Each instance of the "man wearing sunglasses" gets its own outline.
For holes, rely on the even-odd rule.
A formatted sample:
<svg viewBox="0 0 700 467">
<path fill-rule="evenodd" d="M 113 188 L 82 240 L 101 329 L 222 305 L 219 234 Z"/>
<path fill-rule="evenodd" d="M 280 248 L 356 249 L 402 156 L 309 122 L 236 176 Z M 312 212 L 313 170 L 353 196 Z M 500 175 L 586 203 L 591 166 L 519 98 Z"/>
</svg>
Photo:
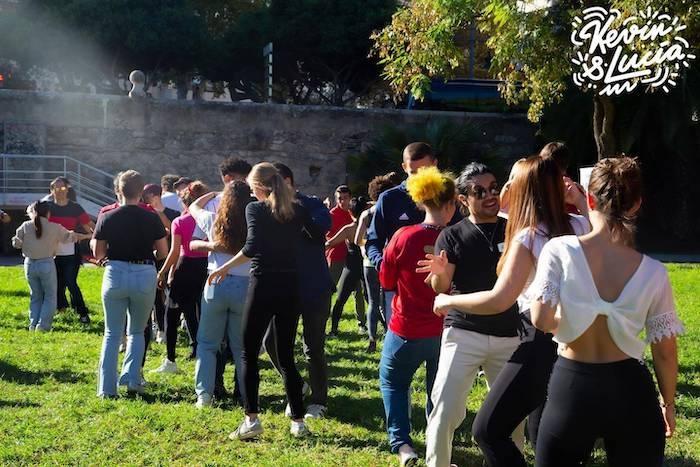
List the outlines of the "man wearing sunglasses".
<svg viewBox="0 0 700 467">
<path fill-rule="evenodd" d="M 438 368 L 431 396 L 434 408 L 429 417 L 426 433 L 426 459 L 429 466 L 450 465 L 453 434 L 465 419 L 467 397 L 480 368 L 484 371 L 488 383 L 492 384 L 503 367 L 520 343 L 518 335 L 519 321 L 517 304 L 506 311 L 496 315 L 485 316 L 450 310 L 445 318 Z M 460 205 L 467 218 L 443 230 L 437 240 L 434 255 L 427 255 L 425 260 L 419 262 L 418 272 L 429 272 L 428 280 L 436 293 L 448 293 L 452 290 L 459 294 L 490 290 L 497 283 L 496 267 L 501 255 L 505 236 L 506 220 L 498 216 L 500 207 L 498 183 L 491 170 L 483 164 L 471 163 L 464 168 L 456 183 Z M 516 431 L 516 443 L 523 444 L 523 430 L 519 427 Z"/>
</svg>

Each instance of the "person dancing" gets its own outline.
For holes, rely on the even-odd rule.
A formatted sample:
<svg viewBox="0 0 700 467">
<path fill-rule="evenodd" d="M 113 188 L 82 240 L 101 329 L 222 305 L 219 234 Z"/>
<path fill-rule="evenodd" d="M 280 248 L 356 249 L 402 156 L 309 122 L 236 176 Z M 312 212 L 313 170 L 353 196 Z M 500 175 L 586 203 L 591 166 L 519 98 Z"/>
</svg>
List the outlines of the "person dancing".
<svg viewBox="0 0 700 467">
<path fill-rule="evenodd" d="M 120 381 L 132 393 L 142 393 L 144 389 L 141 374 L 142 361 L 145 350 L 144 332 L 156 292 L 157 273 L 155 267 L 155 258 L 164 258 L 167 253 L 167 239 L 165 228 L 156 214 L 147 211 L 138 206 L 144 184 L 142 176 L 137 171 L 129 170 L 119 176 L 119 191 L 125 204 L 99 217 L 94 236 L 94 256 L 98 261 L 107 260 L 102 286 L 102 297 L 105 319 L 105 331 L 99 365 L 98 396 L 105 398 L 115 397 L 117 393 L 117 365 L 119 344 L 128 314 L 127 344 Z"/>
<path fill-rule="evenodd" d="M 245 208 L 248 232 L 244 247 L 233 257 L 209 276 L 208 284 L 216 284 L 225 277 L 230 269 L 251 261 L 251 280 L 245 307 L 243 326 L 243 373 L 245 393 L 245 418 L 236 430 L 229 436 L 233 439 L 250 439 L 259 436 L 264 430 L 258 415 L 259 411 L 258 393 L 260 380 L 258 362 L 261 345 L 269 324 L 274 320 L 276 347 L 292 418 L 290 432 L 294 437 L 308 436 L 310 430 L 305 426 L 302 388 L 303 382 L 294 362 L 294 344 L 301 307 L 299 296 L 297 264 L 297 252 L 304 234 L 317 239 L 322 237 L 308 212 L 299 204 L 294 202 L 294 192 L 271 163 L 259 163 L 253 167 L 248 177 L 248 181 L 258 202 L 251 203 Z"/>
<path fill-rule="evenodd" d="M 21 249 L 24 257 L 24 271 L 30 290 L 29 331 L 50 331 L 57 306 L 57 273 L 54 261 L 54 254 L 61 243 L 68 243 L 90 238 L 92 234 L 81 234 L 67 230 L 60 224 L 50 222 L 46 219 L 50 214 L 48 202 L 38 201 L 28 206 L 27 213 L 30 219 L 19 226 L 12 240 L 13 247 Z"/>
<path fill-rule="evenodd" d="M 336 299 L 331 312 L 331 329 L 328 336 L 337 336 L 339 323 L 342 315 L 343 309 L 350 295 L 355 291 L 355 300 L 364 301 L 364 294 L 362 285 L 363 267 L 362 254 L 359 246 L 354 241 L 360 215 L 366 209 L 367 203 L 365 197 L 353 197 L 350 201 L 349 206 L 352 222 L 341 228 L 333 237 L 326 241 L 326 248 L 331 248 L 344 243 L 348 252 L 345 257 L 345 265 L 341 272 Z M 366 330 L 366 316 L 363 307 L 356 306 L 356 318 L 358 327 L 363 334 Z"/>
<path fill-rule="evenodd" d="M 500 313 L 509 308 L 518 299 L 522 324 L 521 343 L 496 378 L 474 421 L 472 434 L 490 466 L 526 466 L 524 458 L 511 436 L 517 426 L 534 411 L 528 422 L 531 443 L 535 443 L 540 408 L 545 401 L 547 384 L 556 355 L 556 346 L 551 336 L 533 328 L 529 316 L 529 305 L 531 298 L 528 293 L 528 287 L 534 277 L 537 259 L 545 243 L 551 238 L 566 234 L 584 234 L 590 230 L 588 221 L 582 216 L 567 214 L 564 202 L 570 200 L 583 212 L 587 211 L 585 199 L 576 186 L 566 186 L 554 159 L 530 156 L 518 170 L 510 191 L 510 207 L 503 254 L 497 267 L 498 279 L 493 289 L 464 295 L 440 295 L 435 299 L 434 312 L 444 315 L 452 308 L 474 314 L 490 315 Z"/>
<path fill-rule="evenodd" d="M 241 369 L 243 364 L 242 324 L 246 294 L 249 284 L 250 269 L 248 264 L 242 264 L 228 269 L 225 275 L 221 277 L 217 284 L 205 283 L 204 294 L 201 300 L 201 313 L 197 336 L 197 360 L 195 370 L 195 381 L 197 397 L 196 407 L 201 408 L 211 405 L 215 391 L 215 385 L 217 366 L 217 354 L 225 337 L 234 360 L 240 387 L 243 381 Z M 199 227 L 209 240 L 205 245 L 209 251 L 207 270 L 212 273 L 225 264 L 242 248 L 245 242 L 247 228 L 245 216 L 246 207 L 252 200 L 249 187 L 244 181 L 234 181 L 226 184 L 215 214 L 204 208 L 218 193 L 208 193 L 190 204 L 189 208 Z"/>
<path fill-rule="evenodd" d="M 165 335 L 167 355 L 160 367 L 152 371 L 160 373 L 176 373 L 178 370 L 176 362 L 176 352 L 177 336 L 181 316 L 184 316 L 192 348 L 191 359 L 196 357 L 199 312 L 202 293 L 207 274 L 207 252 L 194 252 L 189 247 L 196 224 L 194 217 L 187 211 L 172 221 L 170 249 L 167 257 L 158 274 L 158 282 L 160 290 L 165 290 L 169 285 L 169 293 L 165 310 Z M 182 204 L 187 208 L 198 198 L 210 191 L 202 182 L 193 182 L 183 191 Z"/>
<path fill-rule="evenodd" d="M 400 228 L 393 236 L 384 252 L 382 266 L 379 275 L 381 286 L 386 290 L 396 291 L 392 305 L 392 313 L 380 360 L 380 387 L 385 409 L 387 430 L 392 453 L 398 453 L 401 466 L 415 466 L 418 459 L 410 435 L 410 387 L 415 373 L 422 364 L 426 363 L 426 419 L 433 408 L 430 396 L 437 371 L 443 318 L 432 313 L 432 306 L 435 293 L 426 282 L 427 273 L 416 273 L 416 263 L 425 256 L 426 250 L 432 250 L 441 231 L 454 216 L 456 196 L 454 180 L 447 174 L 441 173 L 436 167 L 422 168 L 416 174 L 409 177 L 406 186 L 411 199 L 425 211 L 425 218 L 421 224 Z"/>
<path fill-rule="evenodd" d="M 534 325 L 543 332 L 552 332 L 562 349 L 551 376 L 547 400 L 540 424 L 535 463 L 543 467 L 582 465 L 589 457 L 596 439 L 603 438 L 609 466 L 662 466 L 664 458 L 665 437 L 671 437 L 675 428 L 675 397 L 678 369 L 676 336 L 683 333 L 683 326 L 677 316 L 668 274 L 662 263 L 639 253 L 634 247 L 635 219 L 642 202 L 641 171 L 635 159 L 623 157 L 600 160 L 591 173 L 588 195 L 592 232 L 582 236 L 564 236 L 552 240 L 543 248 L 532 287 L 531 313 Z M 645 346 L 638 336 L 644 328 L 650 347 L 661 398 L 657 400 L 652 377 L 642 360 Z"/>
</svg>

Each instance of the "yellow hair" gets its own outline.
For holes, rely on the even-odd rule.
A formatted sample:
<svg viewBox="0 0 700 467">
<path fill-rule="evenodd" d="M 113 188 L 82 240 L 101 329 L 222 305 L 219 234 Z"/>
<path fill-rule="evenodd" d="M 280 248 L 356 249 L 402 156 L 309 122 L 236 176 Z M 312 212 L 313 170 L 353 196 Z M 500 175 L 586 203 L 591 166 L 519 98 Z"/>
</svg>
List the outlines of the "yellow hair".
<svg viewBox="0 0 700 467">
<path fill-rule="evenodd" d="M 437 167 L 432 166 L 419 169 L 417 173 L 409 177 L 407 181 L 407 190 L 412 199 L 416 204 L 420 204 L 434 206 L 439 206 L 443 204 L 445 199 L 452 199 L 446 192 L 450 189 L 454 194 L 454 183 L 450 174 L 440 172 Z"/>
</svg>

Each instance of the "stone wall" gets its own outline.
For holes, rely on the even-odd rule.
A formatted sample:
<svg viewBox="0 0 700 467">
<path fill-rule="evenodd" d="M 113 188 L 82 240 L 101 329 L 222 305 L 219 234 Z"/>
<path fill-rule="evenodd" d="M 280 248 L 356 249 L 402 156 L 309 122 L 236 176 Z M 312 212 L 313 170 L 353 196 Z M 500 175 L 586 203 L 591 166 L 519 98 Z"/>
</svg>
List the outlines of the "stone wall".
<svg viewBox="0 0 700 467">
<path fill-rule="evenodd" d="M 346 164 L 347 157 L 362 151 L 371 140 L 374 132 L 385 125 L 420 125 L 438 117 L 473 122 L 479 129 L 479 136 L 472 146 L 474 158 L 486 153 L 512 159 L 534 151 L 534 128 L 523 115 L 479 114 L 374 109 L 366 110 L 323 107 L 232 103 L 210 103 L 183 101 L 135 100 L 126 97 L 66 93 L 56 94 L 4 90 L 0 92 L 0 150 L 10 153 L 67 155 L 112 173 L 131 168 L 141 171 L 149 181 L 156 182 L 163 173 L 175 173 L 203 179 L 214 186 L 219 186 L 217 166 L 224 157 L 235 155 L 253 163 L 263 160 L 282 162 L 292 167 L 300 189 L 323 197 L 348 179 Z"/>
</svg>

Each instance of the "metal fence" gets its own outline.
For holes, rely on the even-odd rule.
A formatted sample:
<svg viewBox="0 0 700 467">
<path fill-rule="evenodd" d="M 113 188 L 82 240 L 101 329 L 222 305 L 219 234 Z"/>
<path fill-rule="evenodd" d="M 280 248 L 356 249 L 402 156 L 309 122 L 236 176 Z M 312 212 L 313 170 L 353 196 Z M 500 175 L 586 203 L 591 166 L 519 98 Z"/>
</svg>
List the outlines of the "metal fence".
<svg viewBox="0 0 700 467">
<path fill-rule="evenodd" d="M 0 194 L 17 196 L 22 195 L 39 197 L 49 193 L 49 185 L 52 180 L 60 176 L 68 178 L 80 202 L 100 207 L 114 202 L 115 198 L 113 191 L 113 175 L 97 168 L 68 156 L 43 155 L 0 154 L 1 161 L 0 170 Z"/>
</svg>

